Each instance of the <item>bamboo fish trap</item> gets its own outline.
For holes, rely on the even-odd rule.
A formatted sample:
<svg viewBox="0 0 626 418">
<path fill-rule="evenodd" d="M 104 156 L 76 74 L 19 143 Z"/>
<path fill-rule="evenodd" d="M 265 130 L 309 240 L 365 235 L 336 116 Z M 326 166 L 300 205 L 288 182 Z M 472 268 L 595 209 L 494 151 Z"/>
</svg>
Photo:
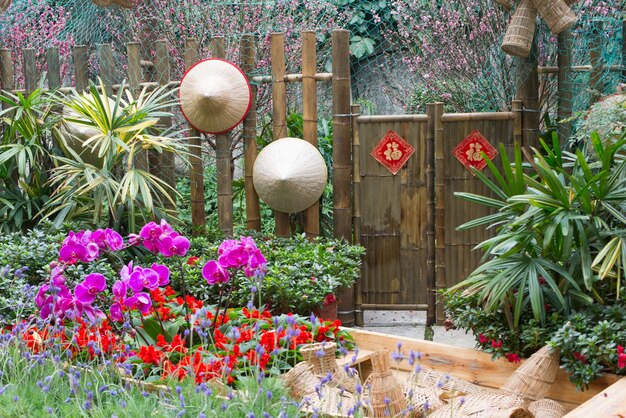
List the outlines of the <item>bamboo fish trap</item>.
<svg viewBox="0 0 626 418">
<path fill-rule="evenodd" d="M 501 47 L 504 52 L 510 55 L 521 57 L 525 57 L 529 56 L 532 46 L 536 23 L 537 12 L 531 0 L 521 0 L 517 7 L 507 28 Z"/>
<path fill-rule="evenodd" d="M 372 353 L 371 357 L 372 371 L 371 375 L 367 378 L 364 384 L 365 389 L 363 395 L 365 406 L 369 409 L 371 414 L 374 418 L 383 417 L 403 417 L 408 411 L 408 405 L 404 393 L 400 384 L 393 375 L 389 365 L 390 351 L 385 350 Z"/>
<path fill-rule="evenodd" d="M 559 365 L 560 356 L 558 350 L 552 350 L 549 346 L 545 346 L 529 358 L 525 363 L 520 366 L 506 382 L 500 391 L 506 394 L 510 394 L 536 401 L 545 397 L 554 382 Z"/>
<path fill-rule="evenodd" d="M 577 20 L 576 16 L 565 2 L 564 0 L 532 0 L 535 7 L 542 18 L 547 24 L 553 34 L 557 34 L 568 28 Z"/>
</svg>

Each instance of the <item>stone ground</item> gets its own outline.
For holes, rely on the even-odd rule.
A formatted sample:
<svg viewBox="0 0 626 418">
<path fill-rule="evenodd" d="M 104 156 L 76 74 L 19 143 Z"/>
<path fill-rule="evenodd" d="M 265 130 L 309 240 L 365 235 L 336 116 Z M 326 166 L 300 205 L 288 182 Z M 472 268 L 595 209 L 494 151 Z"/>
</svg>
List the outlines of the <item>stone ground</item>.
<svg viewBox="0 0 626 418">
<path fill-rule="evenodd" d="M 418 339 L 424 339 L 426 316 L 426 311 L 364 311 L 364 318 L 365 325 L 362 329 L 383 333 Z M 447 331 L 441 326 L 433 327 L 434 333 L 434 337 L 433 341 L 454 346 L 469 348 L 475 348 L 475 340 L 471 333 L 466 334 L 464 330 L 451 330 Z"/>
</svg>

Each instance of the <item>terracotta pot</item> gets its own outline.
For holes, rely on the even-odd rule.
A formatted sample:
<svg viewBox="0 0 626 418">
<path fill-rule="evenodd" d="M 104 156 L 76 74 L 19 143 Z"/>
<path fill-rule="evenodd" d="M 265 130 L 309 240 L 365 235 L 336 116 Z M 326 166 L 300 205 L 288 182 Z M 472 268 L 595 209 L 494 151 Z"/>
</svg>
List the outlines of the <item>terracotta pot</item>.
<svg viewBox="0 0 626 418">
<path fill-rule="evenodd" d="M 337 319 L 338 315 L 338 306 L 340 302 L 336 301 L 332 303 L 325 306 L 321 306 L 314 312 L 317 317 L 324 320 L 331 320 L 333 321 Z"/>
</svg>

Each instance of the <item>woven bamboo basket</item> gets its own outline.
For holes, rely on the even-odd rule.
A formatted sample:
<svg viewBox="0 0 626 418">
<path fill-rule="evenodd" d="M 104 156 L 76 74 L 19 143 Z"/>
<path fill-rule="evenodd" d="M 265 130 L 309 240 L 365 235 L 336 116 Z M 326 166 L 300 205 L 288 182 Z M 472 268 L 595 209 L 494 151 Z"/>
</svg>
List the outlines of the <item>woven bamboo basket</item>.
<svg viewBox="0 0 626 418">
<path fill-rule="evenodd" d="M 558 350 L 553 350 L 548 346 L 544 346 L 534 354 L 511 375 L 500 391 L 506 394 L 511 394 L 531 400 L 538 400 L 545 397 L 555 379 L 559 364 L 560 357 Z"/>
<path fill-rule="evenodd" d="M 333 373 L 331 382 L 328 384 L 332 387 L 335 387 L 349 392 L 353 394 L 357 393 L 357 386 L 361 383 L 358 372 L 354 369 L 347 370 L 339 366 Z"/>
<path fill-rule="evenodd" d="M 323 387 L 319 392 L 307 395 L 301 402 L 300 411 L 307 415 L 326 417 L 342 417 L 351 416 L 350 410 L 354 408 L 357 403 L 357 399 L 354 395 L 337 388 Z"/>
<path fill-rule="evenodd" d="M 558 34 L 572 25 L 577 20 L 576 16 L 565 2 L 564 0 L 532 0 L 535 7 L 539 14 L 548 25 L 553 34 Z"/>
<path fill-rule="evenodd" d="M 8 9 L 11 4 L 12 0 L 0 0 L 0 13 L 2 13 Z"/>
<path fill-rule="evenodd" d="M 107 7 L 111 5 L 112 4 L 112 0 L 92 0 L 93 3 L 101 7 Z"/>
<path fill-rule="evenodd" d="M 389 365 L 390 354 L 390 350 L 386 350 L 371 353 L 372 372 L 364 383 L 363 402 L 365 406 L 369 409 L 371 416 L 376 418 L 381 417 L 404 417 L 408 412 L 408 405 L 401 385 L 393 375 Z"/>
<path fill-rule="evenodd" d="M 332 342 L 324 342 L 322 343 L 316 343 L 303 345 L 300 349 L 300 353 L 302 354 L 304 360 L 312 366 L 313 373 L 318 376 L 324 376 L 335 371 L 338 367 L 335 356 L 336 348 L 336 343 Z"/>
<path fill-rule="evenodd" d="M 458 379 L 443 373 L 427 368 L 421 368 L 421 369 L 414 371 L 410 376 L 407 382 L 407 388 L 419 387 L 422 388 L 439 388 L 443 392 L 456 391 L 461 392 L 465 395 L 468 395 L 480 392 L 482 390 L 479 386 L 461 379 Z"/>
<path fill-rule="evenodd" d="M 133 8 L 135 4 L 135 0 L 111 0 L 120 7 L 129 9 Z"/>
<path fill-rule="evenodd" d="M 502 394 L 486 392 L 482 392 L 463 397 L 457 397 L 451 400 L 451 402 L 428 415 L 429 418 L 534 418 L 524 407 L 526 401 L 519 397 Z"/>
<path fill-rule="evenodd" d="M 406 388 L 405 397 L 410 408 L 412 408 L 413 413 L 419 415 L 429 413 L 442 407 L 446 404 L 441 395 L 446 392 L 434 387 L 425 388 L 421 387 Z"/>
<path fill-rule="evenodd" d="M 508 26 L 501 47 L 504 52 L 510 55 L 522 57 L 528 57 L 531 50 L 536 24 L 537 12 L 531 0 L 520 0 Z"/>
<path fill-rule="evenodd" d="M 281 376 L 292 397 L 300 402 L 305 396 L 312 394 L 320 384 L 320 380 L 312 371 L 312 366 L 305 362 L 300 362 L 286 373 Z"/>
<path fill-rule="evenodd" d="M 535 401 L 529 404 L 528 409 L 529 411 L 539 418 L 559 418 L 563 417 L 566 413 L 565 409 L 562 405 L 555 401 L 550 399 L 540 399 L 542 400 Z"/>
<path fill-rule="evenodd" d="M 512 0 L 495 0 L 496 2 L 497 3 L 504 7 L 506 10 L 510 10 L 513 8 L 513 4 Z"/>
</svg>

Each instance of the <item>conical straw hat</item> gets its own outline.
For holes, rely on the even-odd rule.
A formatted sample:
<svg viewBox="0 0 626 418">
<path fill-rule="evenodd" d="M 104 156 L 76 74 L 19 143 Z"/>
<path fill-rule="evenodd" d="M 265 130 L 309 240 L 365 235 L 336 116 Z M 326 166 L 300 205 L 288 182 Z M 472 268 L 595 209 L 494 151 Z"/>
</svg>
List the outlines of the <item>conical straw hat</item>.
<svg viewBox="0 0 626 418">
<path fill-rule="evenodd" d="M 245 117 L 249 110 L 251 103 L 251 88 L 245 75 L 237 66 L 227 61 L 219 59 L 207 59 L 196 63 L 188 70 L 181 81 L 179 96 L 182 112 L 189 123 L 195 128 L 202 132 L 214 134 L 226 132 L 238 125 Z"/>
<path fill-rule="evenodd" d="M 315 203 L 321 197 L 327 182 L 327 169 L 323 158 L 316 147 L 301 139 L 295 138 L 284 138 L 275 141 L 266 146 L 257 157 L 253 169 L 253 180 L 254 186 L 260 198 L 271 208 L 280 212 L 293 213 L 301 212 Z"/>
</svg>

